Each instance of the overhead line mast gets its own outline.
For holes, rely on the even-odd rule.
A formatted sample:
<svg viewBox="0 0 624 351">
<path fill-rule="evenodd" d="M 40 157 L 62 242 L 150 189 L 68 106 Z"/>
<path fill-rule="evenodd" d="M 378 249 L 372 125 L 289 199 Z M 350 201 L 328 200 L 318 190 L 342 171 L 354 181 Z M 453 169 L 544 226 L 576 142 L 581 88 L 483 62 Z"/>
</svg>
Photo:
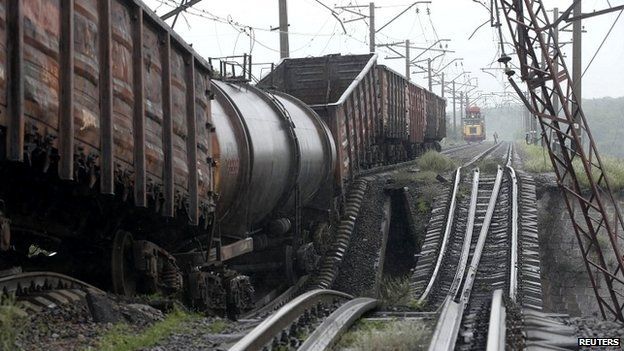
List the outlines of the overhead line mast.
<svg viewBox="0 0 624 351">
<path fill-rule="evenodd" d="M 613 196 L 603 165 L 579 100 L 574 91 L 574 85 L 556 39 L 553 29 L 541 0 L 496 0 L 496 12 L 502 11 L 520 61 L 520 78 L 528 85 L 528 98 L 524 96 L 513 77 L 515 73 L 510 67 L 510 57 L 503 52 L 499 62 L 504 63 L 509 81 L 527 107 L 538 119 L 554 170 L 567 207 L 590 280 L 603 318 L 610 317 L 624 323 L 624 259 L 621 246 L 624 224 L 616 201 Z M 580 178 L 585 176 L 589 184 L 589 190 L 582 188 Z M 557 114 L 553 101 L 558 101 L 562 110 L 561 114 Z M 587 136 L 586 149 L 581 144 L 581 133 Z M 544 66 L 540 65 L 540 54 L 544 55 Z M 599 287 L 599 277 L 603 279 L 605 287 Z M 575 207 L 581 211 L 580 216 L 575 216 Z M 578 161 L 582 167 L 574 168 Z M 563 15 L 569 16 L 569 8 Z M 497 25 L 502 26 L 499 19 Z"/>
</svg>

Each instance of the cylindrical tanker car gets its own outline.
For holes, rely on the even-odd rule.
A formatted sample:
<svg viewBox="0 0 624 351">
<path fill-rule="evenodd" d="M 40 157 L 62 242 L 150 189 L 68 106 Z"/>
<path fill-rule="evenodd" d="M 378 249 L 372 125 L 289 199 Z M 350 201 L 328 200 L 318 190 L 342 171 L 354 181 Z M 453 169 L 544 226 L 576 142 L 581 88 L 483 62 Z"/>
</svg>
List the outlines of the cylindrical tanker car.
<svg viewBox="0 0 624 351">
<path fill-rule="evenodd" d="M 97 284 L 107 285 L 120 294 L 185 291 L 190 303 L 210 309 L 236 311 L 250 307 L 254 287 L 268 272 L 291 281 L 296 273 L 311 272 L 317 259 L 313 231 L 336 218 L 344 188 L 364 169 L 408 159 L 420 148 L 443 137 L 444 101 L 377 65 L 374 54 L 303 59 L 311 64 L 296 66 L 296 77 L 286 76 L 284 93 L 267 91 L 242 83 L 229 82 L 216 75 L 211 66 L 138 0 L 0 0 L 0 253 L 0 270 L 18 265 L 26 269 L 58 269 Z M 393 76 L 393 84 L 379 85 L 378 75 Z M 394 114 L 383 120 L 381 110 Z"/>
</svg>

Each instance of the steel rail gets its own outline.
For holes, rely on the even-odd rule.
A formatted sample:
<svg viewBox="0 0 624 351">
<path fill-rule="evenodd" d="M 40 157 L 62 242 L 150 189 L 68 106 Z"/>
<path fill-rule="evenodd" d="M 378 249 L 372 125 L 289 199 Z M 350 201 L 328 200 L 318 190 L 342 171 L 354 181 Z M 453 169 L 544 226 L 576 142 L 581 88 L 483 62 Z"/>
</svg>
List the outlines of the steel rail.
<svg viewBox="0 0 624 351">
<path fill-rule="evenodd" d="M 464 275 L 470 251 L 476 214 L 477 201 L 478 195 L 479 179 L 480 173 L 478 168 L 474 170 L 471 194 L 470 204 L 462 249 L 455 276 L 449 290 L 448 295 L 454 297 L 457 293 Z"/>
<path fill-rule="evenodd" d="M 493 292 L 491 305 L 487 339 L 486 351 L 496 351 L 505 349 L 506 333 L 506 310 L 503 301 L 503 289 L 498 289 Z"/>
<path fill-rule="evenodd" d="M 257 308 L 247 313 L 240 318 L 249 319 L 265 315 L 273 312 L 286 303 L 294 298 L 294 297 L 305 284 L 308 280 L 309 276 L 306 275 L 301 277 L 294 285 L 290 287 L 277 297 L 265 305 Z"/>
<path fill-rule="evenodd" d="M 18 273 L 2 277 L 0 277 L 0 295 L 14 295 L 19 297 L 21 295 L 27 295 L 30 291 L 39 292 L 46 290 L 74 288 L 78 288 L 104 294 L 104 292 L 98 288 L 89 284 L 74 278 L 55 272 L 38 271 L 36 272 L 28 272 Z"/>
<path fill-rule="evenodd" d="M 470 297 L 475 279 L 477 270 L 481 257 L 498 197 L 502 181 L 503 171 L 499 165 L 493 189 L 489 201 L 485 216 L 473 254 L 466 276 L 461 284 L 462 288 L 460 292 L 456 296 L 448 295 L 444 303 L 429 346 L 429 351 L 446 350 L 453 350 L 458 337 L 459 330 L 465 309 L 469 302 Z"/>
<path fill-rule="evenodd" d="M 503 171 L 499 165 L 496 178 L 485 216 L 473 254 L 464 282 L 460 300 L 467 304 L 470 298 L 478 267 L 485 244 L 491 221 L 498 197 L 502 181 Z"/>
<path fill-rule="evenodd" d="M 498 143 L 487 149 L 474 157 L 469 161 L 462 166 L 464 167 L 468 167 L 472 165 L 502 145 L 502 143 Z"/>
<path fill-rule="evenodd" d="M 315 330 L 298 349 L 298 351 L 322 351 L 329 350 L 349 328 L 356 321 L 366 312 L 375 308 L 379 301 L 375 299 L 362 297 L 351 300 L 340 307 L 335 311 L 320 325 Z"/>
<path fill-rule="evenodd" d="M 352 295 L 332 290 L 316 289 L 299 296 L 285 305 L 266 319 L 240 340 L 229 349 L 231 351 L 248 351 L 261 350 L 283 331 L 295 322 L 310 309 L 324 302 L 331 302 L 337 299 L 352 299 Z"/>
<path fill-rule="evenodd" d="M 455 146 L 443 150 L 439 152 L 442 154 L 451 154 L 457 151 L 460 151 L 474 146 L 470 144 L 464 144 Z"/>
<path fill-rule="evenodd" d="M 512 199 L 511 206 L 512 206 L 511 233 L 510 271 L 509 284 L 509 296 L 511 301 L 515 302 L 517 298 L 518 284 L 518 277 L 519 261 L 518 257 L 519 245 L 518 221 L 519 217 L 518 196 L 518 183 L 516 174 L 514 168 L 511 166 L 513 157 L 513 148 L 510 144 L 509 151 L 509 155 L 506 167 L 509 171 L 512 184 L 511 195 Z"/>
<path fill-rule="evenodd" d="M 437 278 L 448 243 L 454 220 L 454 216 L 457 202 L 457 196 L 459 188 L 459 184 L 461 179 L 461 167 L 458 167 L 455 174 L 455 179 L 449 207 L 445 229 L 437 259 L 436 264 L 429 281 L 424 291 L 418 299 L 419 303 L 425 302 Z"/>
<path fill-rule="evenodd" d="M 434 330 L 428 350 L 433 351 L 447 350 L 448 351 L 454 350 L 458 335 L 465 306 L 464 302 L 454 302 L 452 296 L 447 296 L 443 304 L 438 321 Z"/>
</svg>

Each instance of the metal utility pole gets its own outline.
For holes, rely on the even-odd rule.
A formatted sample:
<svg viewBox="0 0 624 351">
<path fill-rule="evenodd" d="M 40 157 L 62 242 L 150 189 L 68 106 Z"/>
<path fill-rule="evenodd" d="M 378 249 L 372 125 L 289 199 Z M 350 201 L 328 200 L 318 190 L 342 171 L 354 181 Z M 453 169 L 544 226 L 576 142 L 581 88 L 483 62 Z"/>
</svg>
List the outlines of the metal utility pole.
<svg viewBox="0 0 624 351">
<path fill-rule="evenodd" d="M 455 82 L 453 79 L 452 84 L 452 90 L 453 110 L 453 132 L 454 138 L 456 135 L 456 95 Z"/>
<path fill-rule="evenodd" d="M 428 89 L 431 93 L 432 89 L 432 75 L 431 60 L 429 57 L 427 60 L 428 78 Z"/>
<path fill-rule="evenodd" d="M 289 58 L 289 42 L 288 31 L 287 0 L 279 0 L 279 18 L 280 52 L 280 58 Z"/>
<path fill-rule="evenodd" d="M 408 39 L 409 40 L 405 40 L 406 51 L 405 52 L 405 74 L 408 81 L 410 80 L 410 64 L 411 66 L 410 57 L 410 40 Z"/>
<path fill-rule="evenodd" d="M 459 110 L 460 108 L 460 119 L 463 120 L 464 116 L 463 99 L 463 92 L 460 91 L 459 101 L 460 103 Z"/>
<path fill-rule="evenodd" d="M 444 98 L 445 96 L 445 79 L 444 72 L 442 72 L 441 75 L 441 97 Z"/>
<path fill-rule="evenodd" d="M 375 13 L 375 7 L 374 2 L 370 2 L 369 5 L 369 16 L 370 20 L 369 25 L 369 49 L 371 53 L 375 53 L 375 16 L 374 11 Z"/>
<path fill-rule="evenodd" d="M 556 6 L 553 10 L 553 25 L 554 23 L 553 32 L 553 44 L 558 50 L 559 40 L 559 32 L 558 23 L 556 23 L 556 22 L 559 17 L 559 10 Z M 558 99 L 553 99 L 553 107 L 555 111 L 556 115 L 558 115 L 559 107 L 559 103 Z M 558 62 L 556 59 L 553 63 L 553 65 L 555 72 L 558 72 L 559 68 L 558 67 Z M 580 5 L 580 0 L 579 3 Z"/>
<path fill-rule="evenodd" d="M 541 0 L 517 1 L 497 0 L 507 23 L 520 64 L 520 79 L 526 81 L 530 97 L 526 100 L 515 80 L 516 67 L 511 67 L 508 56 L 501 57 L 499 61 L 504 62 L 509 81 L 524 103 L 537 117 L 559 187 L 564 196 L 565 202 L 584 263 L 603 318 L 611 318 L 624 323 L 624 258 L 620 240 L 624 240 L 624 220 L 620 212 L 617 200 L 614 196 L 595 142 L 592 136 L 578 96 L 574 92 L 577 81 L 572 78 L 561 52 L 557 47 L 550 48 L 540 34 L 544 32 L 544 24 L 549 25 L 549 19 Z M 563 111 L 557 116 L 552 103 L 556 98 Z M 543 69 L 538 57 L 546 50 L 546 69 Z M 582 147 L 580 140 L 582 130 L 586 132 L 586 148 Z M 574 43 L 580 47 L 580 26 Z M 549 99 L 541 99 L 544 89 L 548 92 Z M 558 61 L 558 72 L 554 68 L 553 61 Z M 582 15 L 579 8 L 577 19 Z M 524 33 L 516 37 L 517 32 Z M 557 143 L 555 151 L 553 141 Z"/>
<path fill-rule="evenodd" d="M 575 127 L 579 126 L 580 118 L 578 111 L 581 105 L 582 99 L 582 23 L 582 19 L 578 19 L 573 22 L 573 49 L 572 47 L 573 64 L 572 71 L 573 93 L 576 99 L 576 106 L 572 112 L 574 117 Z M 574 2 L 573 15 L 575 17 L 582 15 L 582 11 L 581 0 Z M 582 147 L 582 131 L 579 129 L 579 143 L 578 148 Z"/>
</svg>

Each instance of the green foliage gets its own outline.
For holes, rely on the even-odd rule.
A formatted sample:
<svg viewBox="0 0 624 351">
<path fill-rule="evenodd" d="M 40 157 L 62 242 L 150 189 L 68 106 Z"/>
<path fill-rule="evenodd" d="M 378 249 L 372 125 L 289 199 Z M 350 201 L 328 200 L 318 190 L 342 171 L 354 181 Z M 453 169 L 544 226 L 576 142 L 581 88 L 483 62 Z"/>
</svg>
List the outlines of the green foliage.
<svg viewBox="0 0 624 351">
<path fill-rule="evenodd" d="M 442 173 L 450 171 L 456 168 L 455 162 L 447 156 L 432 150 L 425 152 L 419 159 L 418 162 L 418 166 L 421 171 L 429 171 L 438 173 Z"/>
<path fill-rule="evenodd" d="M 519 152 L 522 156 L 524 168 L 527 171 L 537 173 L 549 172 L 553 171 L 552 165 L 547 149 L 543 148 L 538 145 L 527 145 L 523 142 L 519 142 L 515 144 L 519 146 Z"/>
<path fill-rule="evenodd" d="M 24 329 L 26 325 L 27 315 L 24 311 L 20 309 L 15 300 L 14 297 L 2 297 L 0 300 L 0 350 L 12 350 L 16 349 L 15 344 L 16 338 Z"/>
<path fill-rule="evenodd" d="M 624 160 L 609 156 L 600 157 L 612 191 L 619 191 L 624 189 Z M 583 166 L 580 159 L 574 159 L 573 166 L 578 179 L 582 187 L 589 188 L 589 182 Z M 592 174 L 595 181 L 598 179 L 598 172 L 596 168 L 592 168 Z"/>
<path fill-rule="evenodd" d="M 185 312 L 175 308 L 164 320 L 156 323 L 142 331 L 138 332 L 128 325 L 123 323 L 114 325 L 102 338 L 99 343 L 101 351 L 127 351 L 143 349 L 155 346 L 160 341 L 166 338 L 172 334 L 184 330 L 184 323 L 200 318 L 198 315 Z"/>
<path fill-rule="evenodd" d="M 382 279 L 379 289 L 379 297 L 383 306 L 407 306 L 410 302 L 411 298 L 410 289 L 410 280 L 408 275 L 403 277 L 395 278 L 386 278 Z"/>
<path fill-rule="evenodd" d="M 208 326 L 208 332 L 216 334 L 221 333 L 226 330 L 228 326 L 227 322 L 221 319 L 218 319 Z"/>
<path fill-rule="evenodd" d="M 357 351 L 373 350 L 386 351 L 408 351 L 421 349 L 426 347 L 431 332 L 428 326 L 421 321 L 399 321 L 381 322 L 361 321 L 356 324 L 354 328 L 342 337 L 337 349 L 347 349 Z"/>
<path fill-rule="evenodd" d="M 516 144 L 520 146 L 519 150 L 522 156 L 525 170 L 536 173 L 549 172 L 553 170 L 551 162 L 548 155 L 548 151 L 540 146 L 534 145 L 527 145 L 520 142 Z M 612 191 L 619 191 L 624 189 L 624 160 L 612 156 L 604 155 L 601 158 Z M 573 167 L 582 188 L 589 188 L 589 182 L 584 168 L 580 159 L 576 158 L 573 162 Z M 598 180 L 598 170 L 592 167 L 592 174 L 594 179 Z"/>
</svg>

